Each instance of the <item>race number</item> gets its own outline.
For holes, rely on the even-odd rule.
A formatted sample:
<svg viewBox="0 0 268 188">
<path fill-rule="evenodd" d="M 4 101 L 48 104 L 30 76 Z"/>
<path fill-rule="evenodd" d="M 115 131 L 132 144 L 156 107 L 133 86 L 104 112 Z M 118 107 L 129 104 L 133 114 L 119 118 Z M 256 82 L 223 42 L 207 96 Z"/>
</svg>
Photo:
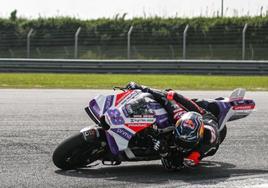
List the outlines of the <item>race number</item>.
<svg viewBox="0 0 268 188">
<path fill-rule="evenodd" d="M 120 111 L 117 109 L 111 109 L 107 111 L 108 114 L 110 118 L 112 123 L 115 125 L 121 125 L 125 123 L 123 117 L 121 115 Z"/>
</svg>

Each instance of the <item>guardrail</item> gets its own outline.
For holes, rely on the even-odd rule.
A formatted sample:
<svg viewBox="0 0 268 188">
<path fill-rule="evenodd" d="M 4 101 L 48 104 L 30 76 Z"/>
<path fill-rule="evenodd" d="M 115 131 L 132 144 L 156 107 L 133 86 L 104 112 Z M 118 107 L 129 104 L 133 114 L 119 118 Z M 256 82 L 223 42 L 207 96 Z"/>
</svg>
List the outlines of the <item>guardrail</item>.
<svg viewBox="0 0 268 188">
<path fill-rule="evenodd" d="M 197 74 L 240 75 L 268 75 L 268 61 L 248 61 L 226 60 L 83 60 L 61 59 L 0 59 L 0 72 L 21 72 L 44 73 L 127 73 L 166 74 Z"/>
</svg>

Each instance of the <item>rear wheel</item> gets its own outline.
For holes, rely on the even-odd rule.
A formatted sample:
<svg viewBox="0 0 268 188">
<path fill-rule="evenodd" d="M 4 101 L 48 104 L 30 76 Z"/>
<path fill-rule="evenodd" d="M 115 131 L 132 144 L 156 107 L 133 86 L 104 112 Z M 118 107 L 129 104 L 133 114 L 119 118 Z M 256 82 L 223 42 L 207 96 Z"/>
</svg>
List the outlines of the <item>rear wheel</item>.
<svg viewBox="0 0 268 188">
<path fill-rule="evenodd" d="M 52 157 L 54 164 L 59 168 L 65 170 L 73 169 L 85 166 L 93 162 L 99 158 L 100 156 L 100 144 L 94 143 L 88 143 L 84 140 L 83 135 L 82 133 L 78 133 L 67 139 L 60 144 L 55 150 Z"/>
<path fill-rule="evenodd" d="M 227 132 L 227 128 L 226 124 L 222 130 L 221 130 L 219 134 L 220 134 L 220 145 L 224 140 L 225 139 Z"/>
</svg>

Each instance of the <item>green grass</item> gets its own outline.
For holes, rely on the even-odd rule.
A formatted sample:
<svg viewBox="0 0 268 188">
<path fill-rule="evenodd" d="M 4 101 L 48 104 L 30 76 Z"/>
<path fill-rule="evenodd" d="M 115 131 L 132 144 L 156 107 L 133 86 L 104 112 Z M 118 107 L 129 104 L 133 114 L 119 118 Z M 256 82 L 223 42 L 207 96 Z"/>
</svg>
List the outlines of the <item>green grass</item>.
<svg viewBox="0 0 268 188">
<path fill-rule="evenodd" d="M 102 89 L 110 89 L 114 86 L 125 86 L 130 81 L 134 81 L 141 84 L 160 89 L 169 88 L 183 90 L 231 90 L 240 87 L 245 88 L 248 90 L 268 90 L 268 76 L 204 76 L 182 75 L 138 75 L 132 74 L 128 75 L 118 74 L 26 74 L 4 73 L 0 73 L 0 88 L 61 88 Z"/>
</svg>

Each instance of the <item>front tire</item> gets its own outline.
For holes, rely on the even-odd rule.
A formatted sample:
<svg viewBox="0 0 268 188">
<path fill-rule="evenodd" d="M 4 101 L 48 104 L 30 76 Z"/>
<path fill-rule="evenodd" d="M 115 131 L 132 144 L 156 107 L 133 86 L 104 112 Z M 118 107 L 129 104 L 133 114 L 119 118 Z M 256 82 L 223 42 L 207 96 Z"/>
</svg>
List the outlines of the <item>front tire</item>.
<svg viewBox="0 0 268 188">
<path fill-rule="evenodd" d="M 90 163 L 96 160 L 93 156 L 90 156 L 92 151 L 98 146 L 95 144 L 93 145 L 88 143 L 84 140 L 83 135 L 82 133 L 77 133 L 64 141 L 56 148 L 52 156 L 53 162 L 58 168 L 65 170 L 73 169 L 85 166 Z"/>
</svg>

